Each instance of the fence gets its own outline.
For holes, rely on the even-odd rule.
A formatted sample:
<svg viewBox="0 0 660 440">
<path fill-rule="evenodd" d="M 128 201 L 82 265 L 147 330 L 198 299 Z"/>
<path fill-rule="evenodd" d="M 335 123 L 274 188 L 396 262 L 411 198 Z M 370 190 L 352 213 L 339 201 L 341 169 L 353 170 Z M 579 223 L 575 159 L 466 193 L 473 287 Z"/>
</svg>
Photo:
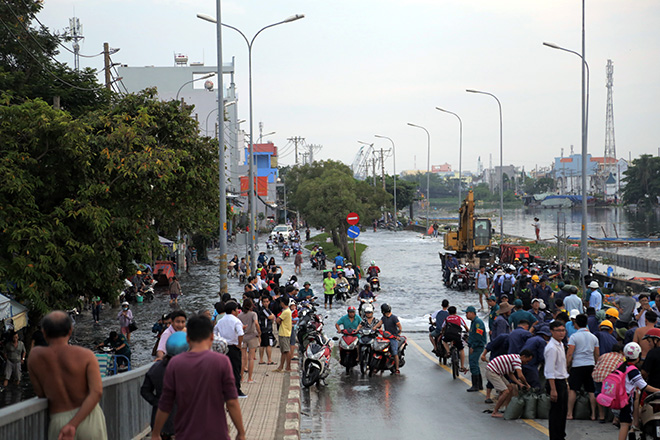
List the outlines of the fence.
<svg viewBox="0 0 660 440">
<path fill-rule="evenodd" d="M 151 365 L 147 365 L 131 371 L 110 377 L 103 378 L 103 396 L 100 403 L 105 415 L 109 440 L 129 440 L 140 437 L 149 427 L 152 407 L 140 396 L 140 388 L 146 373 Z M 37 397 L 0 409 L 0 439 L 25 440 L 41 440 L 46 438 L 48 425 L 47 399 Z"/>
<path fill-rule="evenodd" d="M 597 250 L 592 251 L 602 257 L 610 260 L 613 265 L 636 271 L 660 275 L 660 260 L 655 260 L 636 256 L 619 254 L 612 252 Z"/>
</svg>

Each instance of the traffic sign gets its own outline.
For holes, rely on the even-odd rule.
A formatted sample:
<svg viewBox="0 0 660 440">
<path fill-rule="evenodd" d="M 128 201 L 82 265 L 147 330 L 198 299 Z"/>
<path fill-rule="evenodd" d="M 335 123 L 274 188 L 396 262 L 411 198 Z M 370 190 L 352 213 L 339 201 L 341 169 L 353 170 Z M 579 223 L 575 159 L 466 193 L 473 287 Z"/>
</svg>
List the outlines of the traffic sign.
<svg viewBox="0 0 660 440">
<path fill-rule="evenodd" d="M 352 212 L 350 213 L 349 213 L 346 219 L 346 220 L 349 225 L 357 225 L 359 221 L 359 217 L 357 213 Z"/>
<path fill-rule="evenodd" d="M 347 231 L 347 234 L 349 238 L 353 238 L 353 239 L 357 238 L 360 234 L 360 229 L 356 226 L 350 226 Z"/>
</svg>

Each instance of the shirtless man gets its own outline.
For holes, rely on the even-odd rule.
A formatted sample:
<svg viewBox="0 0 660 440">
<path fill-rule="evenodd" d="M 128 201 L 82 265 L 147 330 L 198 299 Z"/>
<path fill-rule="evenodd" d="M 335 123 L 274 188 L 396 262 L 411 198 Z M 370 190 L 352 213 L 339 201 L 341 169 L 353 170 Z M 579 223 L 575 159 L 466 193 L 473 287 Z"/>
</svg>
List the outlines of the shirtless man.
<svg viewBox="0 0 660 440">
<path fill-rule="evenodd" d="M 103 390 L 99 366 L 93 351 L 77 346 L 67 345 L 72 332 L 72 325 L 70 317 L 62 311 L 54 311 L 44 317 L 41 324 L 45 338 L 49 345 L 45 347 L 33 347 L 28 362 L 28 369 L 35 392 L 40 397 L 46 397 L 49 403 L 50 421 L 48 432 L 48 439 L 72 440 L 77 439 L 107 439 L 107 434 L 104 414 L 98 404 L 101 398 Z"/>
</svg>

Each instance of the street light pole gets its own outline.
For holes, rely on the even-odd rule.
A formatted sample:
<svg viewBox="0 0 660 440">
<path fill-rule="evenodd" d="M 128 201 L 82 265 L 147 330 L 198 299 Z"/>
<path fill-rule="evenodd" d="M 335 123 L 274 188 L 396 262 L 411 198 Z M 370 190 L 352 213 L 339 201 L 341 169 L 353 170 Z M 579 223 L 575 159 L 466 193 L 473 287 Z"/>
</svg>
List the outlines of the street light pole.
<svg viewBox="0 0 660 440">
<path fill-rule="evenodd" d="M 254 41 L 260 33 L 267 29 L 282 24 L 289 23 L 305 17 L 303 14 L 296 14 L 281 21 L 262 28 L 249 40 L 243 32 L 235 27 L 222 23 L 222 25 L 234 30 L 240 34 L 246 42 L 248 49 L 249 90 L 249 123 L 250 127 L 249 162 L 249 194 L 250 216 L 250 261 L 251 273 L 255 273 L 256 267 L 255 247 L 256 243 L 256 198 L 254 188 L 254 161 L 253 110 L 252 64 L 252 49 Z M 198 18 L 215 23 L 219 23 L 221 21 L 204 14 L 197 14 Z"/>
<path fill-rule="evenodd" d="M 466 92 L 473 93 L 488 95 L 492 97 L 497 101 L 499 110 L 499 118 L 500 128 L 499 132 L 500 144 L 500 244 L 504 243 L 503 222 L 503 153 L 502 130 L 502 109 L 501 104 L 498 98 L 493 94 L 487 92 L 479 91 L 471 89 L 467 89 Z"/>
<path fill-rule="evenodd" d="M 462 203 L 462 121 L 460 117 L 456 113 L 443 109 L 439 107 L 436 107 L 437 110 L 453 115 L 458 118 L 459 124 L 459 184 L 458 193 L 459 209 Z"/>
<path fill-rule="evenodd" d="M 584 292 L 586 286 L 585 279 L 588 272 L 588 244 L 587 217 L 588 213 L 587 206 L 587 201 L 588 193 L 587 182 L 588 128 L 589 85 L 589 79 L 590 73 L 588 64 L 584 56 L 575 51 L 564 48 L 552 43 L 544 42 L 543 45 L 555 49 L 571 53 L 581 58 L 583 71 L 582 80 L 582 110 L 581 114 L 582 120 L 582 147 L 581 158 L 582 180 L 582 205 L 581 238 L 580 242 L 581 250 L 581 261 L 580 272 L 581 278 L 580 283 Z M 582 49 L 584 54 L 584 0 L 583 3 L 583 44 Z"/>
<path fill-rule="evenodd" d="M 389 140 L 392 144 L 393 154 L 393 186 L 394 208 L 393 214 L 394 222 L 395 232 L 398 224 L 397 207 L 397 191 L 396 180 L 397 182 L 396 173 L 396 160 L 395 145 L 392 139 L 388 137 L 379 135 L 375 135 L 376 138 L 381 138 Z"/>
<path fill-rule="evenodd" d="M 430 141 L 430 134 L 427 129 L 419 125 L 408 123 L 407 125 L 414 127 L 419 128 L 425 131 L 427 135 L 427 141 L 428 145 L 427 152 L 427 197 L 426 230 L 427 234 L 429 229 L 430 205 L 430 154 L 431 150 Z"/>
</svg>

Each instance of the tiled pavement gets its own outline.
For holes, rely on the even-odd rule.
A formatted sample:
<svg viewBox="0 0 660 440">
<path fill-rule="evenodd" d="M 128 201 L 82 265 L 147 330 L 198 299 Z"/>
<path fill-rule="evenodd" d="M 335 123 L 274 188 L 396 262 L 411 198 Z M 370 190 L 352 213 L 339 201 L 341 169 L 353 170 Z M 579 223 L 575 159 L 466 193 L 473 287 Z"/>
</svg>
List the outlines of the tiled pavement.
<svg viewBox="0 0 660 440">
<path fill-rule="evenodd" d="M 300 387 L 298 361 L 293 361 L 291 366 L 293 373 L 278 373 L 273 371 L 279 363 L 280 357 L 279 350 L 274 347 L 272 358 L 276 365 L 259 365 L 257 356 L 253 376 L 255 383 L 247 384 L 247 373 L 244 374 L 241 388 L 248 397 L 243 399 L 239 399 L 247 440 L 298 440 L 300 436 Z M 230 430 L 230 438 L 235 438 L 236 430 L 227 414 L 228 423 Z"/>
</svg>

